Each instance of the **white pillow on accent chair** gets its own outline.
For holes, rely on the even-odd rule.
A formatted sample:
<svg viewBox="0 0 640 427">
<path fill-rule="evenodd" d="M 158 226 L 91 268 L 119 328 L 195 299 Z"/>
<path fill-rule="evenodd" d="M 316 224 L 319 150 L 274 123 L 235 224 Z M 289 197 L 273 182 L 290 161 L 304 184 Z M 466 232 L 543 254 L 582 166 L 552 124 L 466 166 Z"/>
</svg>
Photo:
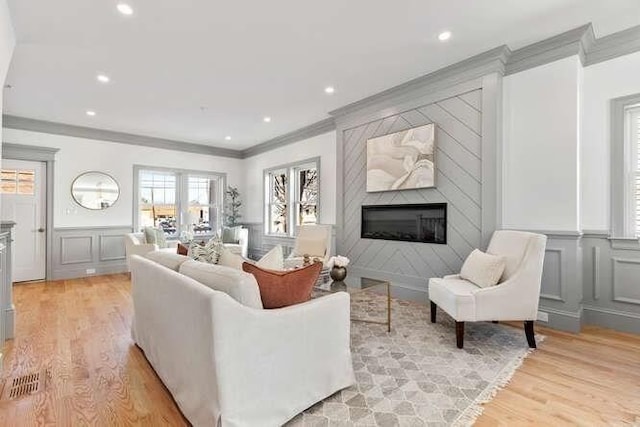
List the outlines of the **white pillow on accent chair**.
<svg viewBox="0 0 640 427">
<path fill-rule="evenodd" d="M 465 261 L 460 272 L 460 277 L 473 283 L 478 286 L 483 288 L 497 285 L 502 277 L 506 265 L 506 261 L 504 257 L 485 253 L 475 248 Z"/>
</svg>

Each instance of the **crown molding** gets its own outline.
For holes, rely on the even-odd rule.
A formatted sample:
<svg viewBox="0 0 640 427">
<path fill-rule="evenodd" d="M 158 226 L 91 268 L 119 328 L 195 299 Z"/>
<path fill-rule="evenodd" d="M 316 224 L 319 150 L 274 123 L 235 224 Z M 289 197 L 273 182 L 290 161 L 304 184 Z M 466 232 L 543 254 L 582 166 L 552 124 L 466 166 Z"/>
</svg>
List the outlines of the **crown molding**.
<svg viewBox="0 0 640 427">
<path fill-rule="evenodd" d="M 367 108 L 371 108 L 391 99 L 400 98 L 413 91 L 433 89 L 495 72 L 505 76 L 523 71 L 572 56 L 578 56 L 584 67 L 621 56 L 640 51 L 640 25 L 600 38 L 596 39 L 592 23 L 584 25 L 513 51 L 506 45 L 501 46 L 386 90 L 332 111 L 328 113 L 335 118 L 346 116 Z"/>
<path fill-rule="evenodd" d="M 599 39 L 595 39 L 587 51 L 585 65 L 587 66 L 610 60 L 625 55 L 640 51 L 640 25 L 638 25 L 619 32 L 608 35 Z"/>
<path fill-rule="evenodd" d="M 237 158 L 242 158 L 241 151 L 186 142 L 152 137 L 99 129 L 33 119 L 8 115 L 3 115 L 3 120 L 2 124 L 5 128 L 38 132 L 59 135 L 96 140 L 108 141 L 140 146 L 201 154 L 224 157 Z"/>
<path fill-rule="evenodd" d="M 345 116 L 394 98 L 399 98 L 408 93 L 445 84 L 454 84 L 466 80 L 471 80 L 495 72 L 503 74 L 506 62 L 510 54 L 509 47 L 503 45 L 446 67 L 391 88 L 329 112 L 330 116 L 337 117 Z"/>
<path fill-rule="evenodd" d="M 591 23 L 571 30 L 513 51 L 511 53 L 506 64 L 505 75 L 517 73 L 532 68 L 572 56 L 577 55 L 580 57 L 583 64 L 585 63 L 585 51 L 592 45 L 595 38 L 592 25 Z"/>
<path fill-rule="evenodd" d="M 336 125 L 333 118 L 328 118 L 294 131 L 277 137 L 242 151 L 242 158 L 247 158 L 269 151 L 303 140 L 329 132 L 336 129 Z"/>
<path fill-rule="evenodd" d="M 50 161 L 55 159 L 55 154 L 60 150 L 57 148 L 16 144 L 3 142 L 1 148 L 2 158 L 20 160 Z"/>
</svg>

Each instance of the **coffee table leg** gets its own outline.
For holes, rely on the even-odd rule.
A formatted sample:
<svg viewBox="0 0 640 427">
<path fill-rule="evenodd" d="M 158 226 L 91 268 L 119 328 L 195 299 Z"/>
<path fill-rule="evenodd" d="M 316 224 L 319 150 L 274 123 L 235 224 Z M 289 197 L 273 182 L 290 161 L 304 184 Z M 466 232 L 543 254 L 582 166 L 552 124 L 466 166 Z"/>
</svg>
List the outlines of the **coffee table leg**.
<svg viewBox="0 0 640 427">
<path fill-rule="evenodd" d="M 391 330 L 391 298 L 390 285 L 391 284 L 387 283 L 387 321 L 388 331 L 390 334 Z"/>
</svg>

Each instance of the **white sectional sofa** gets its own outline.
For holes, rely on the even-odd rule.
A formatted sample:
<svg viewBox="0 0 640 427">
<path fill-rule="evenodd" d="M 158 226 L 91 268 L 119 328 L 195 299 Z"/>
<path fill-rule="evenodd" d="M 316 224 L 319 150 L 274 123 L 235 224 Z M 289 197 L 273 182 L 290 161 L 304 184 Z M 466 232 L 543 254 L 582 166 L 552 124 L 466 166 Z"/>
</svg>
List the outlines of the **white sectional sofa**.
<svg viewBox="0 0 640 427">
<path fill-rule="evenodd" d="M 133 254 L 131 261 L 134 314 L 132 329 L 133 338 L 173 396 L 186 418 L 195 426 L 279 426 L 305 409 L 336 392 L 355 383 L 350 348 L 350 303 L 348 293 L 336 293 L 286 308 L 271 310 L 263 310 L 257 283 L 252 275 L 232 268 L 201 263 L 179 255 L 159 251 L 146 254 L 146 259 Z"/>
</svg>

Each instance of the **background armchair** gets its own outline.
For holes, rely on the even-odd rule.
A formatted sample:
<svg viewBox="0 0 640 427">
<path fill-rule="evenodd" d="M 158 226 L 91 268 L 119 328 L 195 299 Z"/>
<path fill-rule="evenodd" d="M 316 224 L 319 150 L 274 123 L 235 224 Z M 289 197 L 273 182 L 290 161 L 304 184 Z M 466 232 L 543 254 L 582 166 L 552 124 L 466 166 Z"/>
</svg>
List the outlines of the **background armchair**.
<svg viewBox="0 0 640 427">
<path fill-rule="evenodd" d="M 157 244 L 146 243 L 145 235 L 142 231 L 138 233 L 128 233 L 124 235 L 125 245 L 125 249 L 127 266 L 127 270 L 130 271 L 130 261 L 132 255 L 138 255 L 143 256 L 148 252 L 161 250 L 168 252 L 176 253 L 177 249 L 178 241 L 167 241 L 167 248 L 160 249 Z"/>
<path fill-rule="evenodd" d="M 291 268 L 299 266 L 303 264 L 303 255 L 308 254 L 312 259 L 316 257 L 322 259 L 324 265 L 326 265 L 331 255 L 331 241 L 332 225 L 315 224 L 313 225 L 304 225 L 300 226 L 296 238 L 294 247 L 291 253 L 285 260 L 284 264 L 285 268 Z"/>
<path fill-rule="evenodd" d="M 239 241 L 236 243 L 223 243 L 223 246 L 233 253 L 240 255 L 245 258 L 249 257 L 248 256 L 249 232 L 249 228 L 241 228 L 238 232 L 237 236 Z"/>
<path fill-rule="evenodd" d="M 528 343 L 531 348 L 536 348 L 533 323 L 537 317 L 546 240 L 546 236 L 532 233 L 506 230 L 494 232 L 487 253 L 504 257 L 507 263 L 499 285 L 482 288 L 456 275 L 445 276 L 444 278 L 430 278 L 429 283 L 429 297 L 431 304 L 431 322 L 435 324 L 437 307 L 439 307 L 456 320 L 456 339 L 458 348 L 463 348 L 464 321 L 504 321 L 523 320 L 525 324 L 525 331 Z"/>
</svg>

